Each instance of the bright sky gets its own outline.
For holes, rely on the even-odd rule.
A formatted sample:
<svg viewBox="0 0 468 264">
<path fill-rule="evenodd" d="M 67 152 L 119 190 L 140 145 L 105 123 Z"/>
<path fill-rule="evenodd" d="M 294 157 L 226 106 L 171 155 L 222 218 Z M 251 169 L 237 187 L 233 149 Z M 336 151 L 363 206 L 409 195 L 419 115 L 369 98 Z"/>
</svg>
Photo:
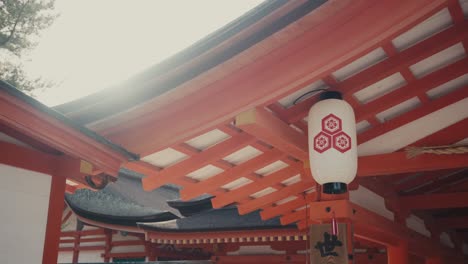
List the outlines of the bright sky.
<svg viewBox="0 0 468 264">
<path fill-rule="evenodd" d="M 36 95 L 40 101 L 50 106 L 67 102 L 120 82 L 179 51 L 240 16 L 264 0 L 148 0 L 128 1 L 104 0 L 97 1 L 89 0 L 57 0 L 56 9 L 60 16 L 53 25 L 42 33 L 38 46 L 30 53 L 25 64 L 25 70 L 33 76 L 40 76 L 59 83 L 59 86 Z"/>
</svg>

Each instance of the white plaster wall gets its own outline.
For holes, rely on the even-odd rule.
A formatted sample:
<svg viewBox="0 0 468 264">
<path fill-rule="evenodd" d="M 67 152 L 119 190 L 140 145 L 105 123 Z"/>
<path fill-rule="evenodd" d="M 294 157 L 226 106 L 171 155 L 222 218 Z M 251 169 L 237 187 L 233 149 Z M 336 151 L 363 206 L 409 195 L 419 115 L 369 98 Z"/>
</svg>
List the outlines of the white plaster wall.
<svg viewBox="0 0 468 264">
<path fill-rule="evenodd" d="M 1 215 L 0 234 L 0 256 L 2 264 L 8 264 L 29 263 L 27 264 L 41 263 L 42 259 L 46 227 L 51 181 L 51 176 L 0 164 L 0 211 Z"/>
<path fill-rule="evenodd" d="M 394 220 L 394 216 L 392 212 L 385 208 L 385 202 L 384 198 L 371 191 L 363 186 L 359 186 L 357 190 L 350 191 L 350 201 L 364 208 L 374 212 L 390 220 Z"/>
</svg>

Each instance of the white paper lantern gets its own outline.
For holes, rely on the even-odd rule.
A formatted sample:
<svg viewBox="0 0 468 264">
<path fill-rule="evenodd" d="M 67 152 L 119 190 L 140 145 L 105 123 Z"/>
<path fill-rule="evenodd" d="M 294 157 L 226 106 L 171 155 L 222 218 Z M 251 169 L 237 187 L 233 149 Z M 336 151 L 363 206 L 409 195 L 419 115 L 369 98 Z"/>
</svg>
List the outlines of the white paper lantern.
<svg viewBox="0 0 468 264">
<path fill-rule="evenodd" d="M 316 182 L 323 185 L 323 193 L 335 194 L 347 192 L 347 185 L 355 178 L 357 171 L 357 147 L 356 128 L 354 112 L 351 106 L 343 100 L 339 92 L 328 91 L 320 94 L 320 101 L 311 107 L 308 118 L 309 153 L 311 172 Z"/>
</svg>

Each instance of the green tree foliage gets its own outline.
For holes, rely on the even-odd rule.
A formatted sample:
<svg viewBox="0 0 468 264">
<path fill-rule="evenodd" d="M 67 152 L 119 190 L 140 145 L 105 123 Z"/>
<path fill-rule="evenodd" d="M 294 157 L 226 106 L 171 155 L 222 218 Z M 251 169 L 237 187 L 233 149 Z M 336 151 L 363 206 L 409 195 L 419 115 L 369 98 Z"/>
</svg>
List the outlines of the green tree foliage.
<svg viewBox="0 0 468 264">
<path fill-rule="evenodd" d="M 37 44 L 36 40 L 41 31 L 51 25 L 56 17 L 53 12 L 54 4 L 54 0 L 47 1 L 41 0 L 0 0 L 0 78 L 16 87 L 29 93 L 34 90 L 48 88 L 53 84 L 38 78 L 32 79 L 25 73 L 19 60 L 25 50 L 29 50 Z"/>
</svg>

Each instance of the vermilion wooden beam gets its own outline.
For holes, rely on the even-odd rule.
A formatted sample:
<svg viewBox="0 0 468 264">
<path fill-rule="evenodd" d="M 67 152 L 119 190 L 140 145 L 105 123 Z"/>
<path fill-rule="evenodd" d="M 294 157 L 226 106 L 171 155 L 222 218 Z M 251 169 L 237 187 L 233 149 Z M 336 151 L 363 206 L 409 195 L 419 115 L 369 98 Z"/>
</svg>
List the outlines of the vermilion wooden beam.
<svg viewBox="0 0 468 264">
<path fill-rule="evenodd" d="M 182 200 L 188 200 L 196 197 L 205 193 L 210 193 L 214 192 L 218 188 L 238 179 L 265 166 L 278 160 L 284 156 L 282 152 L 276 149 L 271 149 L 258 156 L 215 176 L 191 186 L 186 187 L 180 191 L 180 195 Z"/>
<path fill-rule="evenodd" d="M 445 1 L 415 0 L 398 3 L 391 1 L 374 1 L 366 0 L 358 3 L 344 2 L 339 5 L 326 4 L 317 11 L 323 14 L 314 12 L 302 18 L 317 25 L 288 43 L 262 57 L 257 59 L 249 65 L 222 79 L 203 85 L 192 82 L 187 87 L 158 98 L 163 104 L 148 104 L 134 111 L 143 115 L 133 115 L 131 120 L 118 130 L 106 136 L 138 153 L 149 153 L 163 149 L 185 138 L 196 135 L 208 127 L 225 122 L 237 114 L 258 105 L 271 102 L 291 92 L 299 84 L 312 82 L 342 67 L 357 58 L 380 46 L 382 42 L 394 37 L 445 5 Z M 158 136 L 154 137 L 154 132 L 158 130 Z M 147 106 L 147 110 L 140 109 Z M 116 122 L 111 119 L 109 123 Z M 367 30 L 361 30 L 365 26 Z M 316 56 L 319 50 L 320 56 Z M 206 103 L 208 97 L 210 102 Z"/>
<path fill-rule="evenodd" d="M 456 143 L 466 138 L 467 136 L 466 129 L 468 126 L 468 117 L 463 120 L 458 122 L 435 133 L 415 142 L 410 145 L 415 146 L 433 146 L 448 145 Z"/>
<path fill-rule="evenodd" d="M 414 97 L 420 95 L 425 95 L 425 92 L 436 87 L 465 74 L 468 72 L 468 59 L 463 59 L 439 70 L 429 74 L 420 79 L 414 81 L 409 84 L 389 93 L 366 104 L 360 106 L 355 109 L 356 121 L 357 122 L 371 118 L 379 113 Z"/>
<path fill-rule="evenodd" d="M 20 132 L 73 157 L 84 159 L 98 167 L 110 175 L 117 176 L 122 163 L 128 160 L 123 154 L 96 140 L 83 134 L 77 129 L 37 109 L 23 101 L 6 93 L 5 91 L 0 91 L 0 121 L 6 125 Z"/>
<path fill-rule="evenodd" d="M 361 144 L 386 133 L 399 127 L 414 121 L 427 115 L 464 99 L 468 96 L 468 86 L 465 86 L 455 91 L 428 104 L 422 106 L 400 116 L 390 120 L 378 126 L 364 132 L 358 135 L 358 143 Z"/>
<path fill-rule="evenodd" d="M 437 218 L 435 221 L 436 224 L 444 228 L 455 229 L 464 229 L 468 228 L 468 217 L 466 216 L 455 216 L 451 217 Z"/>
<path fill-rule="evenodd" d="M 253 182 L 231 191 L 225 193 L 216 197 L 211 200 L 212 204 L 215 208 L 220 208 L 224 206 L 232 203 L 236 201 L 240 201 L 259 191 L 272 186 L 298 174 L 301 174 L 303 167 L 302 163 L 298 163 L 287 167 L 262 178 L 257 179 Z"/>
<path fill-rule="evenodd" d="M 315 202 L 311 204 L 309 211 L 310 220 L 315 221 L 330 221 L 334 213 L 337 218 L 350 219 L 353 223 L 356 235 L 360 234 L 365 236 L 365 233 L 370 234 L 369 239 L 379 239 L 380 234 L 382 240 L 376 242 L 392 246 L 397 246 L 402 242 L 407 243 L 409 252 L 421 257 L 445 256 L 456 257 L 461 257 L 461 253 L 448 248 L 441 248 L 439 241 L 435 241 L 407 228 L 406 226 L 400 225 L 384 217 L 350 202 L 345 200 L 337 201 Z"/>
<path fill-rule="evenodd" d="M 181 162 L 162 170 L 156 174 L 145 177 L 142 181 L 144 190 L 149 191 L 168 183 L 173 183 L 177 179 L 181 179 L 191 172 L 209 164 L 214 161 L 221 159 L 231 153 L 243 148 L 256 140 L 255 138 L 245 133 L 239 133 L 238 135 L 234 136 L 203 151 L 198 154 L 193 155 L 191 158 L 185 161 Z"/>
<path fill-rule="evenodd" d="M 262 220 L 267 220 L 276 216 L 285 214 L 303 206 L 310 202 L 315 201 L 317 197 L 317 193 L 313 192 L 305 195 L 305 199 L 304 199 L 300 196 L 295 199 L 280 205 L 272 206 L 264 208 L 260 213 Z"/>
<path fill-rule="evenodd" d="M 333 87 L 343 92 L 345 99 L 351 100 L 353 93 L 374 83 L 394 73 L 398 72 L 427 57 L 433 54 L 449 47 L 467 38 L 468 34 L 465 29 L 468 22 L 466 22 L 441 32 L 395 55 L 349 78 Z M 311 106 L 316 102 L 317 98 L 311 98 L 285 110 L 281 115 L 287 123 L 294 123 L 303 119 L 307 114 Z M 366 118 L 358 118 L 361 120 Z"/>
<path fill-rule="evenodd" d="M 468 171 L 463 169 L 461 169 L 456 171 L 452 174 L 446 175 L 448 177 L 441 177 L 436 179 L 432 182 L 418 188 L 411 192 L 409 193 L 412 194 L 422 194 L 430 192 L 431 193 L 436 192 L 440 193 L 444 187 L 446 187 L 457 183 L 466 179 L 467 177 Z"/>
<path fill-rule="evenodd" d="M 444 177 L 444 175 L 447 175 L 454 172 L 453 170 L 441 170 L 443 171 L 438 171 L 426 172 L 416 177 L 414 177 L 401 183 L 394 186 L 394 190 L 397 192 L 404 191 L 408 191 L 426 183 L 430 182 L 435 179 L 439 177 Z"/>
<path fill-rule="evenodd" d="M 358 176 L 362 177 L 371 176 L 380 176 L 396 174 L 408 173 L 426 171 L 442 170 L 446 169 L 465 168 L 468 161 L 468 154 L 456 155 L 439 155 L 423 154 L 413 158 L 409 159 L 406 157 L 406 153 L 402 152 L 394 152 L 396 153 L 383 154 L 370 156 L 360 157 L 358 163 Z"/>
<path fill-rule="evenodd" d="M 407 196 L 403 196 L 399 198 L 400 207 L 401 206 L 407 209 L 414 210 L 440 209 L 443 208 L 455 208 L 468 207 L 468 192 L 462 192 L 460 193 L 446 193 L 415 195 Z"/>
<path fill-rule="evenodd" d="M 0 140 L 0 149 L 3 151 L 0 151 L 0 163 L 16 167 L 51 175 L 55 172 L 55 168 L 59 159 L 51 155 L 40 152 L 32 149 L 6 142 Z"/>
<path fill-rule="evenodd" d="M 238 210 L 241 215 L 243 215 L 256 210 L 264 206 L 286 198 L 293 195 L 300 193 L 316 185 L 311 178 L 308 182 L 303 180 L 294 184 L 288 186 L 275 192 L 269 194 L 256 199 L 251 200 L 245 203 L 238 205 Z"/>
<path fill-rule="evenodd" d="M 235 125 L 241 129 L 263 141 L 266 142 L 300 160 L 308 160 L 308 141 L 307 136 L 293 129 L 278 118 L 273 116 L 271 113 L 261 108 L 255 108 L 237 115 L 235 121 Z"/>
</svg>

